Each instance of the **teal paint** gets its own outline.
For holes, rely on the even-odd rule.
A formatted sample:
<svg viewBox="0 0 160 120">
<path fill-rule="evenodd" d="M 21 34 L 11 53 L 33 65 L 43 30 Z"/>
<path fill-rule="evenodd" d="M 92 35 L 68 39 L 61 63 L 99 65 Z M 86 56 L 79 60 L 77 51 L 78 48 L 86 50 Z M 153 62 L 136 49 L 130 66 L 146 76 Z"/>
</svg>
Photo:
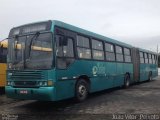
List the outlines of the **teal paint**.
<svg viewBox="0 0 160 120">
<path fill-rule="evenodd" d="M 39 70 L 44 76 L 44 78 L 36 81 L 44 81 L 44 80 L 48 81 L 49 80 L 54 82 L 53 86 L 49 86 L 36 88 L 14 88 L 10 86 L 6 86 L 6 92 L 8 97 L 19 99 L 34 99 L 38 100 L 55 101 L 61 100 L 69 98 L 74 97 L 75 93 L 75 87 L 76 81 L 80 76 L 85 75 L 89 77 L 90 81 L 90 93 L 94 92 L 123 85 L 124 83 L 124 78 L 126 73 L 130 74 L 131 81 L 133 84 L 133 64 L 131 63 L 122 63 L 112 62 L 102 61 L 82 60 L 74 60 L 76 61 L 67 68 L 68 69 L 62 70 L 57 69 L 54 67 L 53 69 L 49 70 Z M 54 27 L 57 26 L 73 31 L 90 36 L 110 42 L 123 46 L 130 48 L 132 48 L 132 46 L 122 42 L 100 35 L 68 24 L 58 21 L 52 21 L 51 32 L 55 33 L 54 32 Z M 149 70 L 153 72 L 153 77 L 156 77 L 158 73 L 157 66 L 158 65 L 148 64 L 140 64 L 140 81 L 143 81 L 148 79 Z M 21 78 L 11 79 L 11 78 L 8 73 L 8 81 L 12 81 L 13 80 L 17 81 L 21 81 L 25 79 L 26 78 Z M 27 90 L 29 94 L 25 95 L 18 94 L 20 90 Z M 52 43 L 53 44 L 54 54 L 53 52 L 54 56 L 56 53 L 54 39 Z M 53 59 L 55 65 L 56 61 L 56 57 L 55 55 Z M 141 49 L 139 50 L 142 51 L 153 53 L 149 51 Z M 37 70 L 30 71 L 34 74 Z M 34 81 L 34 79 L 30 78 L 32 79 L 27 79 L 30 81 Z M 53 38 L 55 37 L 53 33 Z M 14 92 L 17 91 L 16 93 Z"/>
</svg>

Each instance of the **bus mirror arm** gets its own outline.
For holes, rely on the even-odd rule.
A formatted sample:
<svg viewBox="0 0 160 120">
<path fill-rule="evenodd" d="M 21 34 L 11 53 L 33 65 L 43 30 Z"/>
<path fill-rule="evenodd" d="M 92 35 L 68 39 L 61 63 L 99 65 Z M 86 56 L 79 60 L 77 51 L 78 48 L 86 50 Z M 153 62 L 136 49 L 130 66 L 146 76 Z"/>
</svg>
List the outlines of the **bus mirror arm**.
<svg viewBox="0 0 160 120">
<path fill-rule="evenodd" d="M 40 33 L 39 32 L 35 32 L 37 33 L 31 38 L 29 46 L 29 56 L 28 57 L 30 58 L 31 47 L 34 39 L 35 40 L 36 40 Z"/>
</svg>

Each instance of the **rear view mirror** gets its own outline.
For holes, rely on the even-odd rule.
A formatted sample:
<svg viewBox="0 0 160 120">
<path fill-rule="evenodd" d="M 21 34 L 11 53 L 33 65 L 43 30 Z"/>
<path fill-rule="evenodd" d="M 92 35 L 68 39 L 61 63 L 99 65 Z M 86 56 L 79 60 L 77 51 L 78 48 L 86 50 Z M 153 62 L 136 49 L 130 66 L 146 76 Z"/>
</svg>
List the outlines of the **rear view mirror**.
<svg viewBox="0 0 160 120">
<path fill-rule="evenodd" d="M 67 46 L 68 43 L 67 39 L 66 39 L 63 37 L 59 37 L 59 46 Z"/>
</svg>

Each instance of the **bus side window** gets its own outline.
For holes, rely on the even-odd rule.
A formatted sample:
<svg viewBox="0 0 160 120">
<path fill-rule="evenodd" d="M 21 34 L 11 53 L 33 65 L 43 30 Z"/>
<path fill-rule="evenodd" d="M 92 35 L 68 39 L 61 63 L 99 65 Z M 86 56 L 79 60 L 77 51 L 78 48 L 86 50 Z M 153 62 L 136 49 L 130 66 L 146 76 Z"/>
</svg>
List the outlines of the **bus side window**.
<svg viewBox="0 0 160 120">
<path fill-rule="evenodd" d="M 68 37 L 57 35 L 56 37 L 57 51 L 56 49 L 57 55 L 57 67 L 60 69 L 66 69 L 70 64 L 74 62 L 74 58 L 73 43 L 73 39 Z"/>
<path fill-rule="evenodd" d="M 118 46 L 116 46 L 116 60 L 119 62 L 123 62 L 124 61 L 123 58 L 123 52 L 122 47 Z"/>
<path fill-rule="evenodd" d="M 143 52 L 140 52 L 140 63 L 144 63 L 144 56 Z"/>
<path fill-rule="evenodd" d="M 63 57 L 63 47 L 62 43 L 64 40 L 64 36 L 56 35 L 56 49 L 57 47 L 56 51 L 56 55 L 59 57 Z"/>
<path fill-rule="evenodd" d="M 144 53 L 145 61 L 145 63 L 148 63 L 148 53 Z"/>
<path fill-rule="evenodd" d="M 63 47 L 63 51 L 64 57 L 74 57 L 73 48 L 73 40 L 71 38 L 67 38 L 66 43 Z"/>
<path fill-rule="evenodd" d="M 155 58 L 153 54 L 152 55 L 152 64 L 155 64 Z"/>
<path fill-rule="evenodd" d="M 98 60 L 104 60 L 104 54 L 103 45 L 102 41 L 97 41 L 99 40 L 92 39 L 92 47 L 93 59 Z"/>
<path fill-rule="evenodd" d="M 153 64 L 157 64 L 157 55 L 153 55 L 155 56 L 155 63 Z"/>
<path fill-rule="evenodd" d="M 126 48 L 124 48 L 124 54 L 125 62 L 131 62 L 131 54 L 130 49 Z"/>
<path fill-rule="evenodd" d="M 152 55 L 150 54 L 148 54 L 149 58 L 149 64 L 152 64 Z"/>
<path fill-rule="evenodd" d="M 85 59 L 91 59 L 91 46 L 90 48 L 89 38 L 88 37 L 80 36 L 82 35 L 77 35 L 77 46 L 78 58 Z"/>
<path fill-rule="evenodd" d="M 115 52 L 113 44 L 105 43 L 105 48 L 106 60 L 109 61 L 115 61 Z"/>
<path fill-rule="evenodd" d="M 57 39 L 57 56 L 62 57 L 74 57 L 73 48 L 73 40 L 70 38 L 65 39 L 64 36 L 58 36 Z"/>
<path fill-rule="evenodd" d="M 157 55 L 154 56 L 156 57 L 155 60 L 156 60 L 155 63 L 156 65 L 158 61 Z"/>
</svg>

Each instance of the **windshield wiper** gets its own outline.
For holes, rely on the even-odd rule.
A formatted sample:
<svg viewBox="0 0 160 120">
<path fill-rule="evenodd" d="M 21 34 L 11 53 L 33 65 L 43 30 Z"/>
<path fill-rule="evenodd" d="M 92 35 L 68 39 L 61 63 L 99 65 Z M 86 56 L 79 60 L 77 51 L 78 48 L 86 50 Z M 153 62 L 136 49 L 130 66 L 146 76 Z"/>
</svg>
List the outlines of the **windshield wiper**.
<svg viewBox="0 0 160 120">
<path fill-rule="evenodd" d="M 38 37 L 40 33 L 38 31 L 31 39 L 29 46 L 29 49 L 28 58 L 30 58 L 31 48 L 33 41 L 34 39 L 35 41 Z"/>
<path fill-rule="evenodd" d="M 17 45 L 19 41 L 18 39 L 19 36 L 17 35 L 15 36 L 15 39 L 14 39 L 14 45 L 15 45 L 15 48 L 14 49 L 15 49 L 15 58 L 16 60 L 14 62 L 16 64 L 16 60 L 17 60 Z M 17 41 L 17 43 L 15 43 L 15 41 Z M 15 45 L 16 44 L 16 45 Z"/>
</svg>

